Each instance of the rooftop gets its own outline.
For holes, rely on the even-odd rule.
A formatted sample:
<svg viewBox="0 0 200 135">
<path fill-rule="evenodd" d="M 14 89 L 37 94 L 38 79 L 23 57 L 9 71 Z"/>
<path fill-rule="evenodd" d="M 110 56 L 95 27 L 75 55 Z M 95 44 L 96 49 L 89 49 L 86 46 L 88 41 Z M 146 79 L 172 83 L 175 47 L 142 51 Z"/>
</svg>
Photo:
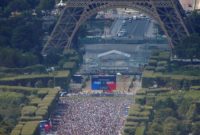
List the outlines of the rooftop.
<svg viewBox="0 0 200 135">
<path fill-rule="evenodd" d="M 104 53 L 100 53 L 98 56 L 98 58 L 101 57 L 111 54 L 117 54 L 122 55 L 126 57 L 131 57 L 131 55 L 127 53 L 122 52 L 117 50 L 112 50 Z"/>
</svg>

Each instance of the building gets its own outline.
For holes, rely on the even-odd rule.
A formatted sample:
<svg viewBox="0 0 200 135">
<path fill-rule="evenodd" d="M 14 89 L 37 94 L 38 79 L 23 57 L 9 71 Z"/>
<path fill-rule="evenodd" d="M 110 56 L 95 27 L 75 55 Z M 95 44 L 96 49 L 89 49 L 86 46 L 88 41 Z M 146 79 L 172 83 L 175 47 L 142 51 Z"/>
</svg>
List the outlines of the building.
<svg viewBox="0 0 200 135">
<path fill-rule="evenodd" d="M 200 10 L 200 0 L 195 0 L 195 2 L 194 9 L 199 10 Z"/>
<path fill-rule="evenodd" d="M 130 62 L 131 55 L 127 53 L 122 52 L 117 50 L 110 50 L 112 51 L 108 51 L 103 53 L 98 54 L 97 57 L 99 68 L 100 70 L 107 71 L 114 71 L 118 72 L 123 71 L 127 71 L 131 69 L 129 68 L 131 68 L 129 64 Z"/>
<path fill-rule="evenodd" d="M 148 63 L 148 57 L 150 56 L 151 52 L 150 50 L 146 50 L 144 45 L 123 44 L 88 44 L 90 45 L 85 45 L 85 54 L 83 57 L 83 64 L 81 68 L 80 73 L 85 74 L 114 74 L 118 73 L 127 74 L 138 73 L 142 66 Z"/>
<path fill-rule="evenodd" d="M 184 9 L 188 11 L 200 9 L 200 0 L 180 0 L 181 3 Z"/>
</svg>

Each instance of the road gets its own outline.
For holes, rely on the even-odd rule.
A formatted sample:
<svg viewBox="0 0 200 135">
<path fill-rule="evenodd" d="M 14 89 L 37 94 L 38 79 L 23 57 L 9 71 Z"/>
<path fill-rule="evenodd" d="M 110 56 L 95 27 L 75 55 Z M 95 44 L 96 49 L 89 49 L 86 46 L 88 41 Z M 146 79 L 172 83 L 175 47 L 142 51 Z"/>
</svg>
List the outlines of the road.
<svg viewBox="0 0 200 135">
<path fill-rule="evenodd" d="M 111 28 L 111 36 L 116 36 L 117 34 L 120 30 L 122 26 L 123 20 L 124 19 L 119 19 L 115 20 Z"/>
<path fill-rule="evenodd" d="M 131 20 L 127 21 L 126 22 L 122 27 L 122 31 L 123 29 L 127 31 L 125 35 L 123 36 L 127 37 L 131 37 L 135 39 L 140 39 L 144 38 L 146 32 L 147 32 L 150 22 L 149 20 L 145 19 L 139 19 L 135 20 Z"/>
<path fill-rule="evenodd" d="M 153 33 L 153 22 L 148 18 L 139 18 L 135 19 L 131 18 L 122 19 L 124 18 L 119 18 L 115 20 L 111 28 L 110 33 L 111 37 L 114 37 L 116 39 L 123 38 L 127 38 L 135 40 L 142 40 L 146 37 L 152 37 Z"/>
</svg>

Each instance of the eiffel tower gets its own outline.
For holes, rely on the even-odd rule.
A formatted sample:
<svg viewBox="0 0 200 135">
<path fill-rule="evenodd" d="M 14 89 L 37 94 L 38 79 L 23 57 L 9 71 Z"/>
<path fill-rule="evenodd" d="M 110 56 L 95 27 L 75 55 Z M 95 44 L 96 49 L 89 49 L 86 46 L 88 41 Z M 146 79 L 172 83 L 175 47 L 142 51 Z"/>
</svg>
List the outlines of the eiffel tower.
<svg viewBox="0 0 200 135">
<path fill-rule="evenodd" d="M 96 14 L 97 12 L 109 9 L 122 8 L 128 8 L 137 10 L 146 14 L 158 22 L 166 35 L 169 43 L 172 48 L 181 41 L 181 39 L 185 37 L 190 35 L 188 28 L 184 20 L 185 16 L 185 13 L 179 1 L 180 0 L 68 0 L 49 38 L 43 49 L 42 54 L 45 55 L 51 50 L 56 50 L 61 53 L 66 50 L 72 45 L 72 41 L 76 33 L 81 25 L 88 19 L 92 16 Z"/>
</svg>

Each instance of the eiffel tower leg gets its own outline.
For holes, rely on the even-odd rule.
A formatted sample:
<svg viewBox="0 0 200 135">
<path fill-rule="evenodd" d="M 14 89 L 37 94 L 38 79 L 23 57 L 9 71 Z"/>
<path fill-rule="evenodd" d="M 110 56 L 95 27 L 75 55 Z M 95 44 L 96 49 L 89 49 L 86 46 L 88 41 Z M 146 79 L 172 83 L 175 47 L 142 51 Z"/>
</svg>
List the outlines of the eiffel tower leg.
<svg viewBox="0 0 200 135">
<path fill-rule="evenodd" d="M 62 11 L 61 15 L 49 38 L 43 49 L 42 53 L 45 54 L 49 53 L 49 51 L 57 51 L 58 53 L 62 53 L 64 48 L 65 49 L 71 44 L 71 42 L 72 38 L 75 33 L 76 32 L 78 28 L 77 26 L 82 14 L 83 14 L 84 10 L 84 8 L 80 7 L 67 7 Z M 68 46 L 66 46 L 67 44 Z"/>
<path fill-rule="evenodd" d="M 163 26 L 165 32 L 171 42 L 172 47 L 179 43 L 183 38 L 190 35 L 190 34 L 184 22 L 183 17 L 183 13 L 182 9 L 177 9 L 180 8 L 180 4 L 178 0 L 167 0 L 163 1 L 159 0 L 152 0 L 154 6 L 157 13 L 157 17 L 158 15 L 160 19 L 161 26 Z"/>
</svg>

